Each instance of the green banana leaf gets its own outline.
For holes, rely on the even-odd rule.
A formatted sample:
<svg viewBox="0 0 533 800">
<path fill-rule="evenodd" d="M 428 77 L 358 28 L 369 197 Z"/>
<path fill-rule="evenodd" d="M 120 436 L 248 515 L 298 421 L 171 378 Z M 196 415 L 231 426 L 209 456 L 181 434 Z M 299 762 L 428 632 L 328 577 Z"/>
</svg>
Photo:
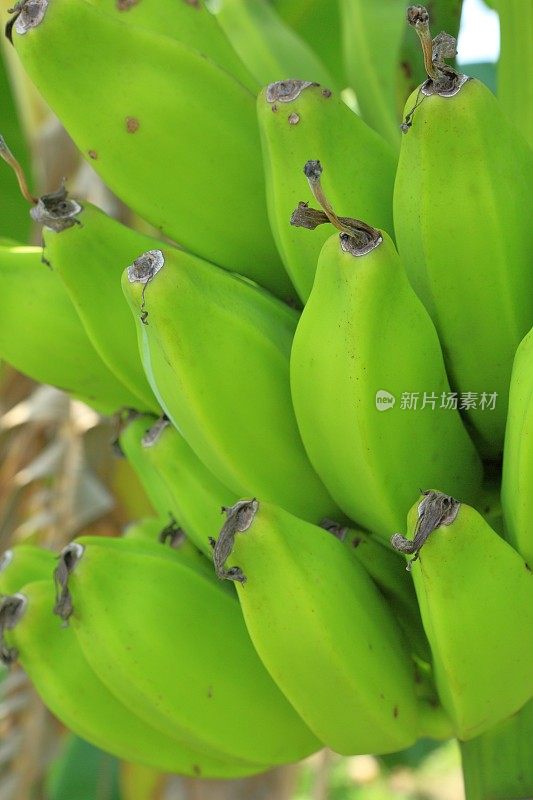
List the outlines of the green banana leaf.
<svg viewBox="0 0 533 800">
<path fill-rule="evenodd" d="M 27 201 L 21 196 L 15 176 L 7 165 L 0 161 L 0 236 L 7 236 L 25 244 L 29 241 L 30 223 Z M 20 162 L 25 172 L 29 175 L 29 155 L 20 126 L 10 86 L 6 68 L 2 55 L 0 53 L 0 132 Z"/>
<path fill-rule="evenodd" d="M 77 736 L 69 735 L 66 740 L 60 755 L 53 764 L 49 772 L 46 796 L 49 800 L 121 800 L 119 788 L 119 763 L 116 759 L 91 745 Z"/>
</svg>

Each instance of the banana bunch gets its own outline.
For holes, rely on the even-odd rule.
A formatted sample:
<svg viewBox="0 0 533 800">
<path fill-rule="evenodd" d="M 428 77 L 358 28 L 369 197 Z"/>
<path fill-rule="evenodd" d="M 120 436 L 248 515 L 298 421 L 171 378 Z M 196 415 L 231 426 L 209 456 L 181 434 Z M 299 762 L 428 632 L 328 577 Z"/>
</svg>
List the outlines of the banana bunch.
<svg viewBox="0 0 533 800">
<path fill-rule="evenodd" d="M 251 644 L 233 591 L 217 580 L 207 559 L 191 546 L 172 548 L 143 537 L 130 535 L 123 538 L 81 537 L 66 547 L 57 559 L 50 552 L 38 562 L 27 549 L 20 554 L 15 547 L 12 561 L 0 574 L 0 587 L 7 593 L 1 603 L 2 656 L 5 662 L 18 658 L 51 709 L 74 731 L 118 756 L 174 772 L 205 777 L 235 777 L 262 771 L 287 759 L 298 759 L 317 749 L 320 745 L 270 678 Z M 195 647 L 176 650 L 176 644 L 193 636 Z M 154 649 L 151 631 L 157 629 L 158 646 Z M 12 593 L 17 579 L 21 582 L 18 592 Z M 82 703 L 77 702 L 80 693 L 85 695 Z"/>
<path fill-rule="evenodd" d="M 533 240 L 527 217 L 533 156 L 523 135 L 525 115 L 509 118 L 511 79 L 501 86 L 501 104 L 483 84 L 455 70 L 459 0 L 434 2 L 435 20 L 447 29 L 432 39 L 427 9 L 399 2 L 220 1 L 21 0 L 8 21 L 7 33 L 24 68 L 95 170 L 136 216 L 129 228 L 64 188 L 35 198 L 4 141 L 0 152 L 14 169 L 34 222 L 42 226 L 42 249 L 0 240 L 0 270 L 5 297 L 0 322 L 0 356 L 32 378 L 59 386 L 104 414 L 117 414 L 117 449 L 131 463 L 153 507 L 154 516 L 134 522 L 120 538 L 80 536 L 57 555 L 30 545 L 16 545 L 0 562 L 0 655 L 6 664 L 18 659 L 53 712 L 73 731 L 122 758 L 190 776 L 237 778 L 305 757 L 325 745 L 342 754 L 389 753 L 409 747 L 423 736 L 477 740 L 518 716 L 533 696 L 532 542 Z"/>
</svg>

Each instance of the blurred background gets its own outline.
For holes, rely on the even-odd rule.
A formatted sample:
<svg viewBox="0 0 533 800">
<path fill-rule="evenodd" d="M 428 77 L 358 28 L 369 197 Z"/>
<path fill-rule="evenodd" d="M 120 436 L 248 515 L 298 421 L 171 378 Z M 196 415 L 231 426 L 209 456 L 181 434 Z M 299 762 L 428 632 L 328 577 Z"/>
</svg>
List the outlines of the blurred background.
<svg viewBox="0 0 533 800">
<path fill-rule="evenodd" d="M 148 769 L 119 762 L 64 730 L 42 705 L 20 668 L 0 671 L 0 800 L 391 800 L 461 800 L 464 796 L 456 742 L 434 743 L 425 739 L 408 751 L 385 757 L 362 756 L 344 758 L 325 750 L 304 762 L 244 781 L 208 782 L 157 774 Z M 5 364 L 0 364 L 0 553 L 19 541 L 31 541 L 59 548 L 79 532 L 117 535 L 129 520 L 150 514 L 150 505 L 125 461 L 114 456 L 108 443 L 115 437 L 114 421 L 101 419 L 95 412 L 51 387 L 37 386 Z M 129 224 L 139 224 L 130 213 L 101 183 L 88 164 L 82 162 L 64 130 L 19 69 L 5 40 L 0 49 L 0 131 L 29 175 L 32 189 L 40 194 L 56 189 L 64 176 L 70 189 Z M 499 16 L 480 0 L 464 0 L 457 59 L 467 73 L 480 78 L 494 90 L 499 46 Z M 13 194 L 14 177 L 3 164 L 0 169 L 0 236 L 40 244 L 39 230 L 31 230 L 26 201 Z M 0 0 L 0 8 L 4 13 L 13 2 Z"/>
</svg>

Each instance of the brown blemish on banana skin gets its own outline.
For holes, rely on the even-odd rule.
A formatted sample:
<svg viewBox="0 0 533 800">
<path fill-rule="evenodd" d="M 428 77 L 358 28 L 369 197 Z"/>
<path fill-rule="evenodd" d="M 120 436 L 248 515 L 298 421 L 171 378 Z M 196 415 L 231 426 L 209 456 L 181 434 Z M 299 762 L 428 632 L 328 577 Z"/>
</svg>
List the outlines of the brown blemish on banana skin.
<svg viewBox="0 0 533 800">
<path fill-rule="evenodd" d="M 88 155 L 92 160 L 96 160 L 98 159 L 98 155 L 96 151 L 94 150 L 90 150 L 88 151 Z"/>
<path fill-rule="evenodd" d="M 128 116 L 125 121 L 126 127 L 127 132 L 133 134 L 137 132 L 140 126 L 139 120 L 135 117 Z"/>
<path fill-rule="evenodd" d="M 297 125 L 300 121 L 300 117 L 297 113 L 293 112 L 288 117 L 288 121 L 290 125 Z"/>
<path fill-rule="evenodd" d="M 137 5 L 140 0 L 117 0 L 116 5 L 118 12 L 126 11 L 130 10 L 133 6 Z"/>
<path fill-rule="evenodd" d="M 326 88 L 322 90 L 322 95 L 326 98 L 330 98 L 332 95 L 332 91 L 329 89 Z"/>
<path fill-rule="evenodd" d="M 393 717 L 396 718 L 397 718 L 399 714 L 399 710 L 397 706 L 394 706 L 393 711 Z"/>
</svg>

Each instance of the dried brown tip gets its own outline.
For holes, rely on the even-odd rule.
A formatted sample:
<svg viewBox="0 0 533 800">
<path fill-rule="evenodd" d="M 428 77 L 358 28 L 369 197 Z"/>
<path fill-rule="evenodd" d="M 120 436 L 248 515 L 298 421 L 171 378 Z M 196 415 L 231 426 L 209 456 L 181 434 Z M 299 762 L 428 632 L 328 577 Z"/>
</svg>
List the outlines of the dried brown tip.
<svg viewBox="0 0 533 800">
<path fill-rule="evenodd" d="M 161 250 L 149 250 L 137 258 L 127 269 L 128 279 L 130 283 L 138 282 L 142 284 L 146 284 L 150 282 L 157 273 L 165 264 L 165 259 Z"/>
<path fill-rule="evenodd" d="M 143 436 L 141 440 L 141 446 L 144 448 L 149 448 L 155 445 L 161 436 L 163 432 L 170 424 L 170 422 L 167 417 L 163 416 L 154 423 Z"/>
<path fill-rule="evenodd" d="M 5 630 L 10 630 L 14 628 L 25 612 L 27 605 L 27 599 L 25 595 L 19 593 L 14 595 L 5 596 L 0 603 L 0 663 L 8 666 L 16 661 L 18 654 L 17 649 L 7 645 L 4 639 L 4 634 Z"/>
<path fill-rule="evenodd" d="M 291 216 L 291 224 L 309 229 L 313 229 L 324 222 L 328 221 L 341 231 L 340 242 L 342 250 L 355 256 L 365 255 L 384 241 L 379 231 L 359 220 L 337 216 L 321 185 L 321 177 L 323 170 L 320 160 L 308 160 L 303 168 L 312 194 L 323 210 L 322 212 L 310 208 L 305 204 L 301 203 Z"/>
<path fill-rule="evenodd" d="M 433 55 L 432 40 L 429 25 L 429 14 L 427 10 L 424 6 L 409 6 L 407 13 L 408 23 L 414 27 L 421 43 L 423 52 L 425 70 L 429 78 L 434 79 L 438 78 L 438 73 L 433 63 Z"/>
<path fill-rule="evenodd" d="M 21 0 L 12 8 L 7 12 L 16 15 L 8 24 L 9 28 L 9 33 L 6 25 L 6 34 L 11 41 L 11 31 L 13 27 L 19 35 L 23 35 L 33 28 L 37 27 L 43 20 L 49 4 L 49 0 Z"/>
<path fill-rule="evenodd" d="M 30 215 L 34 221 L 57 233 L 61 232 L 79 223 L 77 216 L 82 210 L 81 204 L 69 197 L 63 181 L 58 191 L 43 196 L 38 199 L 35 206 L 30 211 Z"/>
<path fill-rule="evenodd" d="M 186 533 L 177 523 L 174 517 L 171 517 L 170 522 L 160 531 L 158 539 L 161 544 L 165 544 L 169 543 L 171 548 L 178 549 L 186 540 Z"/>
<path fill-rule="evenodd" d="M 407 564 L 407 570 L 411 572 L 411 564 L 418 559 L 420 551 L 431 534 L 440 527 L 452 524 L 456 518 L 461 504 L 452 497 L 440 492 L 431 490 L 423 492 L 424 496 L 418 507 L 418 519 L 415 527 L 413 539 L 409 540 L 401 534 L 394 534 L 391 539 L 391 544 L 393 548 L 400 552 L 409 554 L 414 553 L 414 558 Z"/>
<path fill-rule="evenodd" d="M 312 86 L 318 86 L 319 84 L 312 82 L 293 79 L 288 79 L 272 83 L 267 86 L 265 94 L 267 102 L 271 104 L 278 102 L 284 103 L 288 103 L 296 100 L 305 89 Z"/>
<path fill-rule="evenodd" d="M 408 7 L 407 12 L 407 20 L 410 25 L 414 26 L 418 24 L 429 24 L 429 14 L 427 10 L 424 6 L 418 5 L 413 5 Z"/>
<path fill-rule="evenodd" d="M 304 173 L 308 180 L 315 183 L 320 180 L 323 170 L 320 160 L 308 160 L 304 166 Z"/>
<path fill-rule="evenodd" d="M 226 520 L 216 541 L 210 537 L 210 543 L 213 549 L 213 560 L 217 577 L 223 580 L 229 580 L 244 584 L 247 580 L 246 576 L 240 568 L 236 566 L 226 569 L 224 565 L 233 550 L 235 535 L 247 531 L 251 526 L 260 505 L 255 498 L 251 500 L 243 500 L 230 507 L 223 507 L 222 511 L 226 514 Z"/>
<path fill-rule="evenodd" d="M 85 550 L 85 547 L 76 542 L 72 542 L 63 549 L 58 558 L 58 564 L 53 574 L 54 580 L 56 587 L 56 602 L 52 613 L 59 615 L 66 623 L 72 614 L 74 609 L 68 583 L 70 576 L 82 558 Z"/>
</svg>

